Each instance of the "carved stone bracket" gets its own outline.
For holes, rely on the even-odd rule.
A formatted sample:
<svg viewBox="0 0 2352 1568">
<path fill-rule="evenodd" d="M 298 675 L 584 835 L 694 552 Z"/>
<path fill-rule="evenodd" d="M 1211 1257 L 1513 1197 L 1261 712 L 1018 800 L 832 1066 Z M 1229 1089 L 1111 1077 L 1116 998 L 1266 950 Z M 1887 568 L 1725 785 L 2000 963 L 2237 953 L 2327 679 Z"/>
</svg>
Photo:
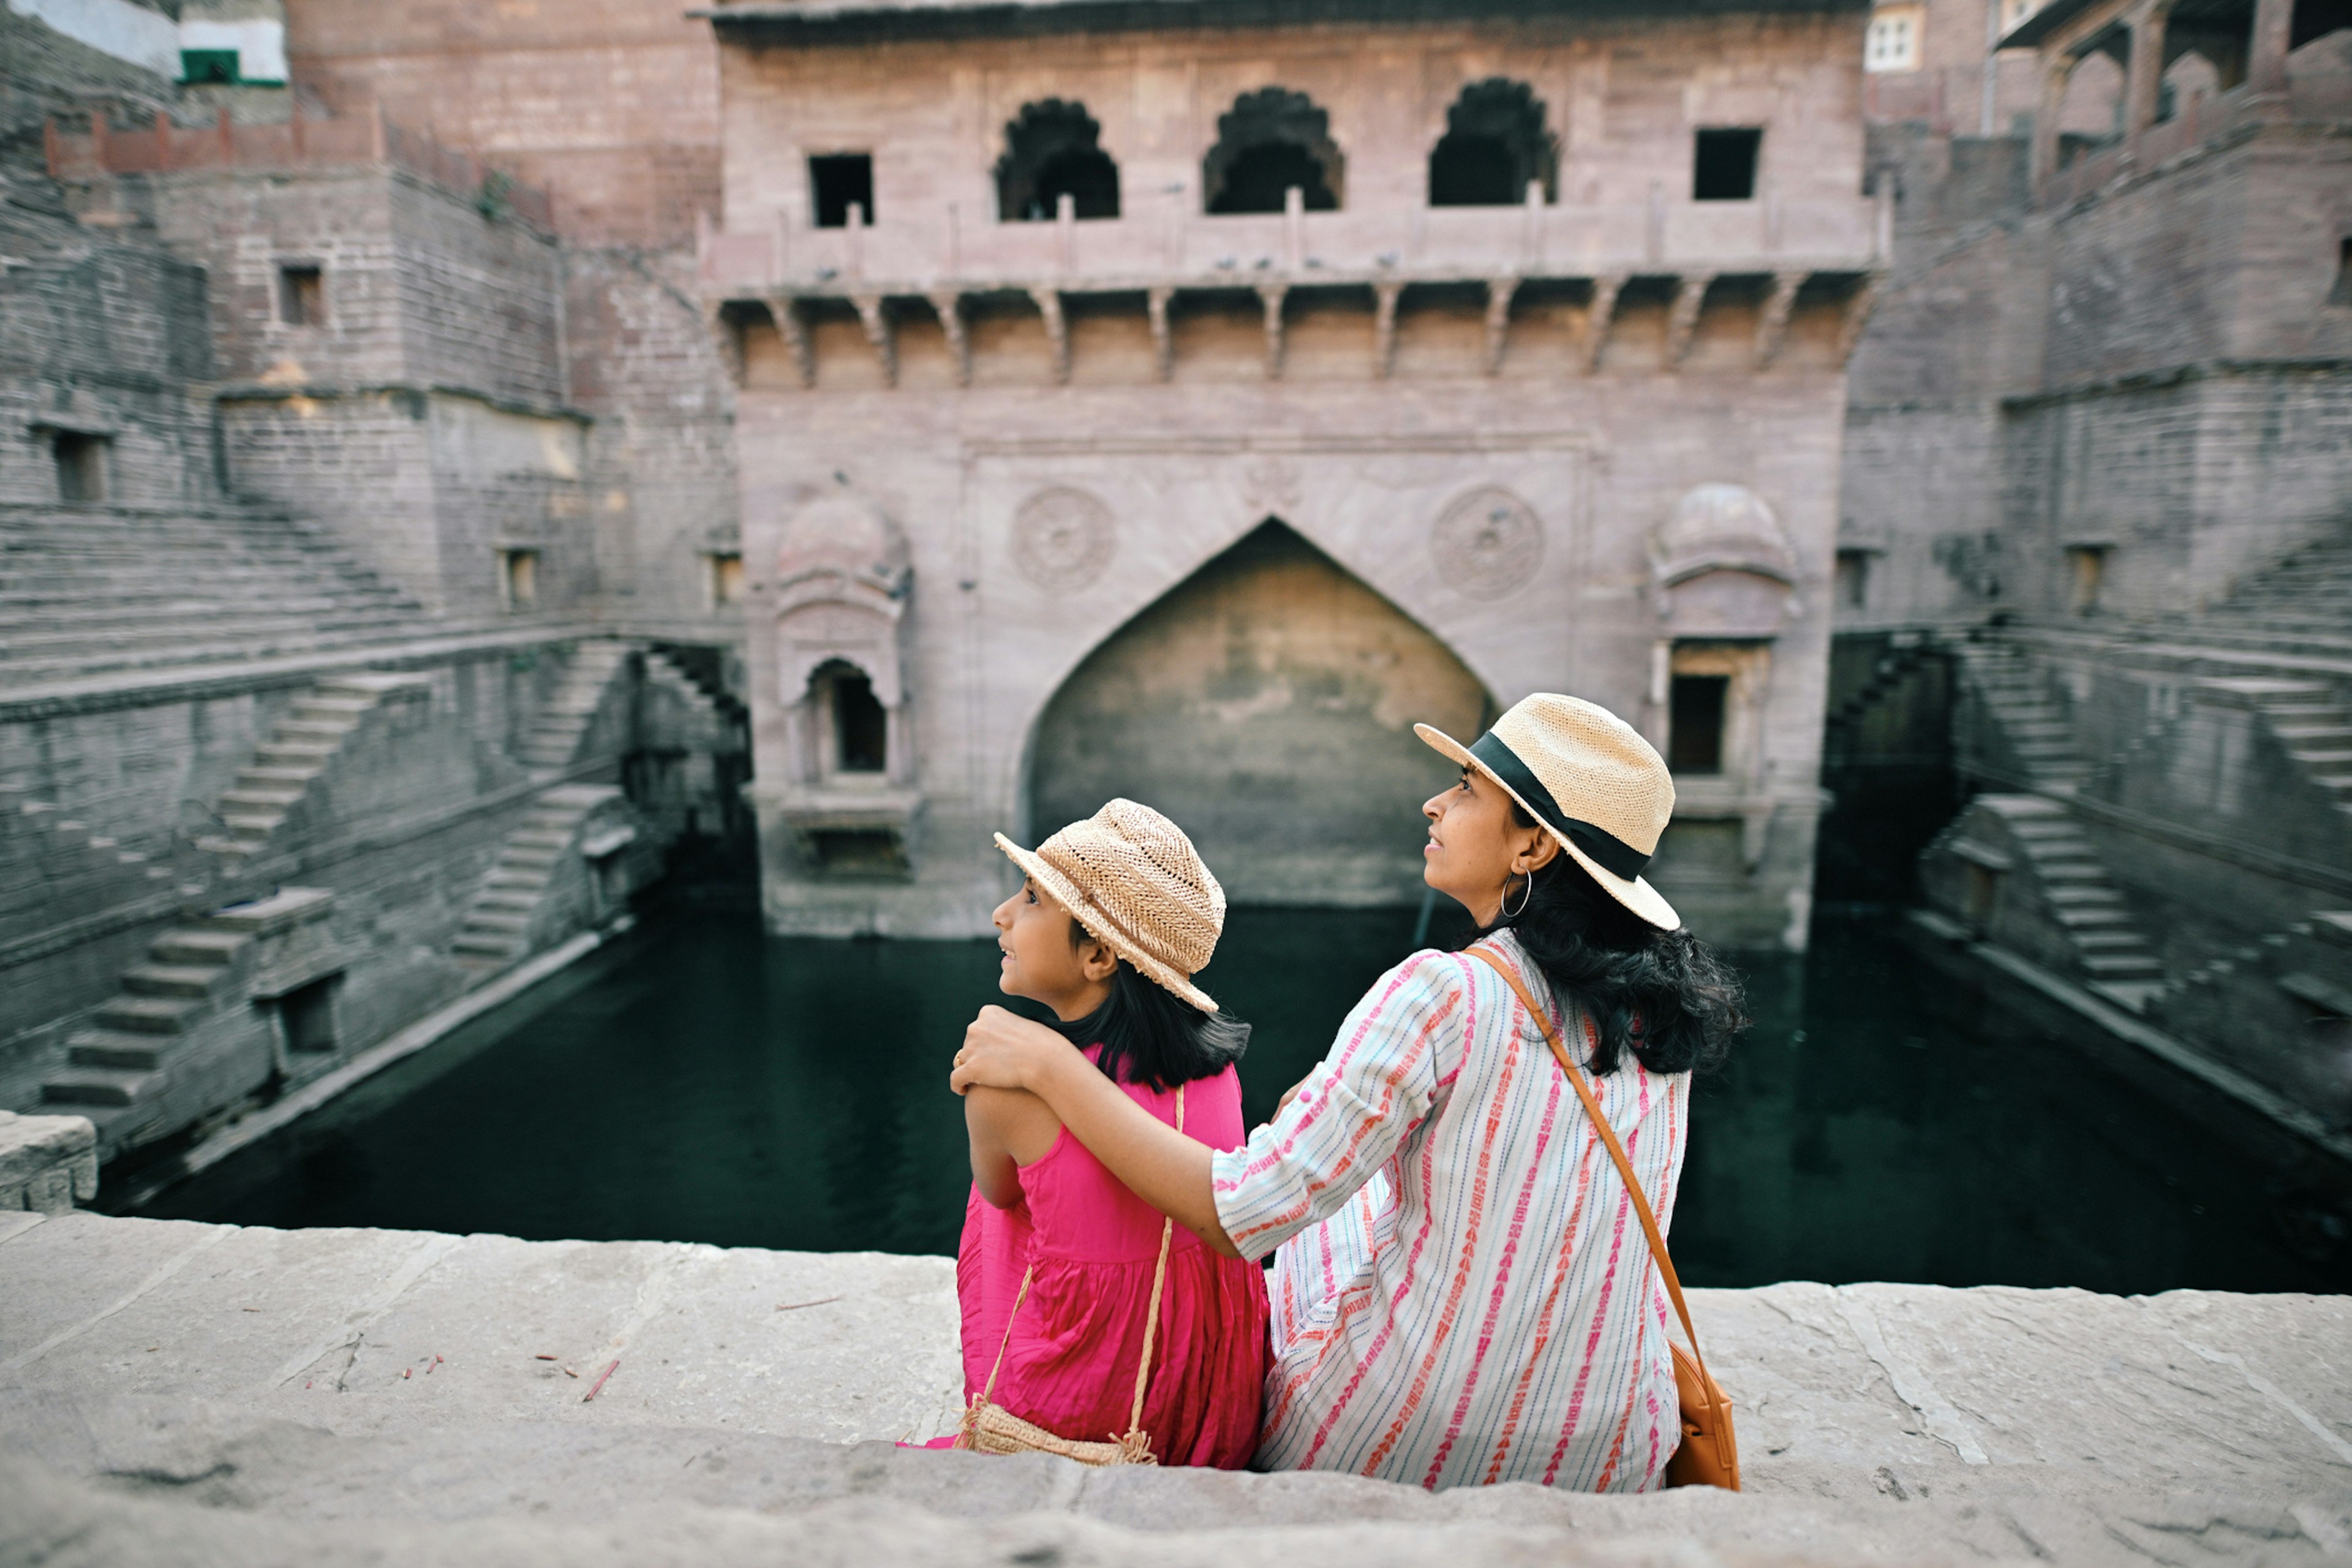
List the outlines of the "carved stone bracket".
<svg viewBox="0 0 2352 1568">
<path fill-rule="evenodd" d="M 1801 271 L 1784 271 L 1774 274 L 1771 289 L 1759 319 L 1752 360 L 1753 368 L 1760 372 L 1769 367 L 1783 346 L 1795 300 L 1806 274 Z"/>
<path fill-rule="evenodd" d="M 1713 280 L 1714 274 L 1691 274 L 1680 278 L 1668 316 L 1665 346 L 1665 363 L 1668 369 L 1678 369 L 1688 351 L 1707 289 Z"/>
<path fill-rule="evenodd" d="M 1031 290 L 1031 296 L 1040 310 L 1052 353 L 1055 380 L 1057 384 L 1067 384 L 1071 377 L 1071 351 L 1066 320 L 1060 293 L 1057 289 L 1041 288 Z"/>
<path fill-rule="evenodd" d="M 1616 306 L 1627 278 L 1622 274 L 1605 274 L 1593 279 L 1591 300 L 1587 313 L 1584 370 L 1590 374 L 1599 369 L 1613 323 Z"/>
<path fill-rule="evenodd" d="M 1836 363 L 1842 368 L 1845 366 L 1865 327 L 1874 306 L 1878 289 L 1879 275 L 1873 272 L 1865 277 L 1847 302 L 1840 328 L 1836 349 Z"/>
<path fill-rule="evenodd" d="M 1374 285 L 1376 307 L 1374 342 L 1375 375 L 1382 379 L 1390 377 L 1393 369 L 1397 312 L 1403 284 L 1395 282 L 1381 282 Z"/>
<path fill-rule="evenodd" d="M 1279 379 L 1282 374 L 1285 351 L 1284 304 L 1289 288 L 1286 284 L 1260 285 L 1257 290 L 1264 306 L 1265 372 L 1267 380 Z"/>
<path fill-rule="evenodd" d="M 887 384 L 896 387 L 898 378 L 898 358 L 893 330 L 882 297 L 874 295 L 859 295 L 853 298 L 864 332 L 874 352 Z"/>
<path fill-rule="evenodd" d="M 954 363 L 956 385 L 968 386 L 971 381 L 971 357 L 969 339 L 961 307 L 961 295 L 952 291 L 944 291 L 929 297 L 938 319 Z"/>
<path fill-rule="evenodd" d="M 1147 309 L 1158 377 L 1162 383 L 1171 379 L 1174 361 L 1174 347 L 1170 315 L 1170 307 L 1174 289 L 1165 286 L 1151 288 L 1147 293 Z"/>
<path fill-rule="evenodd" d="M 1486 318 L 1485 372 L 1489 376 L 1499 374 L 1507 343 L 1510 307 L 1520 280 L 1515 276 L 1488 279 Z"/>
<path fill-rule="evenodd" d="M 815 384 L 815 366 L 813 344 L 796 299 L 790 295 L 776 295 L 768 301 L 772 317 L 791 356 L 801 385 L 808 389 Z"/>
</svg>

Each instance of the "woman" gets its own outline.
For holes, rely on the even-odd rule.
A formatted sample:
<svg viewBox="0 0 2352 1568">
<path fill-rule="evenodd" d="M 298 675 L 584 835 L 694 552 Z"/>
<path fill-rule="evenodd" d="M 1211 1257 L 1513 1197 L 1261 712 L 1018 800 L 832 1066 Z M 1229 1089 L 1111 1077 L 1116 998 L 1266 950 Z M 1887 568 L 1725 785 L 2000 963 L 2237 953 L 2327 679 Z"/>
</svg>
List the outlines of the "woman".
<svg viewBox="0 0 2352 1568">
<path fill-rule="evenodd" d="M 1054 1033 L 991 1007 L 971 1027 L 950 1084 L 1027 1089 L 1130 1190 L 1220 1251 L 1257 1258 L 1275 1248 L 1273 1349 L 1259 1466 L 1342 1469 L 1433 1488 L 1521 1479 L 1603 1492 L 1656 1488 L 1679 1436 L 1664 1293 L 1622 1183 L 1531 1019 L 1501 974 L 1471 955 L 1419 952 L 1382 977 L 1349 1016 L 1328 1057 L 1239 1151 L 1217 1153 L 1170 1135 Z M 1738 986 L 1641 875 L 1673 810 L 1672 781 L 1653 747 L 1607 710 L 1573 698 L 1541 693 L 1518 703 L 1472 747 L 1420 725 L 1421 738 L 1464 766 L 1460 783 L 1426 803 L 1425 880 L 1471 910 L 1479 937 L 1550 1009 L 1665 1225 L 1684 1157 L 1690 1070 L 1718 1062 L 1743 1019 Z"/>
</svg>

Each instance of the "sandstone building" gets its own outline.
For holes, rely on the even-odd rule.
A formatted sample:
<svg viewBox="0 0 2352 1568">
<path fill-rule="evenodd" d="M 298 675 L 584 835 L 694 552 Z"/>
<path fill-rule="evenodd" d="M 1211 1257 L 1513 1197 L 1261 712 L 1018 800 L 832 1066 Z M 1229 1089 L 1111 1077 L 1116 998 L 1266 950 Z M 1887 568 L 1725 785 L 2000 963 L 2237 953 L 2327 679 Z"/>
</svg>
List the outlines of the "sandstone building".
<svg viewBox="0 0 2352 1568">
<path fill-rule="evenodd" d="M 1853 360 L 1836 572 L 1840 643 L 1827 739 L 1844 847 L 1869 847 L 1883 868 L 1932 834 L 1919 890 L 1957 932 L 2089 993 L 2237 1076 L 2231 1081 L 2306 1130 L 2352 1122 L 2352 12 L 2317 0 L 2059 0 L 1996 16 L 1998 52 L 1963 58 L 1989 21 L 1980 6 L 1940 0 L 1899 9 L 1921 28 L 1905 69 L 1874 73 L 1873 179 L 1896 190 L 1894 258 L 1870 331 Z M 1853 858 L 1823 872 L 1852 897 L 1865 868 Z M 1952 767 L 1968 803 L 1931 788 Z"/>
<path fill-rule="evenodd" d="M 1651 7 L 1638 16 L 1529 6 L 1464 7 L 1412 23 L 1343 5 L 1303 26 L 1275 6 L 1219 8 L 1215 26 L 1080 5 L 1031 7 L 1014 25 L 897 4 L 809 6 L 719 5 L 722 217 L 699 238 L 702 285 L 734 366 L 757 803 L 769 921 L 785 931 L 959 932 L 980 929 L 1003 885 L 992 828 L 1043 833 L 1116 793 L 1155 803 L 1187 825 L 1242 901 L 1390 903 L 1418 897 L 1419 801 L 1447 776 L 1409 731 L 1417 716 L 1465 731 L 1530 689 L 1578 690 L 1642 725 L 1682 774 L 1660 879 L 1698 928 L 1734 943 L 1802 943 L 1808 907 L 1845 357 L 1867 311 L 1881 215 L 1860 193 L 1859 15 L 1845 7 Z"/>
</svg>

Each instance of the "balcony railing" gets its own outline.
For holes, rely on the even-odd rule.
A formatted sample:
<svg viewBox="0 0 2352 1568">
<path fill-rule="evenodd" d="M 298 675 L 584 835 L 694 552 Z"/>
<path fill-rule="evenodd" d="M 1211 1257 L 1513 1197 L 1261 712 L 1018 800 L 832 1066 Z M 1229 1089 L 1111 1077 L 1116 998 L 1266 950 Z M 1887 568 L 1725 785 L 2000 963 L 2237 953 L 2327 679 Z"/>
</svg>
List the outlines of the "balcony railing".
<svg viewBox="0 0 2352 1568">
<path fill-rule="evenodd" d="M 841 228 L 810 228 L 799 214 L 774 215 L 763 226 L 702 227 L 698 237 L 701 281 L 710 292 L 759 294 L 778 291 L 920 293 L 949 285 L 961 290 L 1056 285 L 1085 291 L 1180 282 L 1188 287 L 1246 286 L 1271 273 L 1294 285 L 1398 276 L 1413 279 L 1809 269 L 1871 270 L 1885 254 L 1887 211 L 1868 197 L 1787 203 L 1769 197 L 1749 202 L 1666 202 L 1622 206 L 1524 206 L 1203 216 L 1172 201 L 1108 220 L 1003 223 L 972 216 L 951 205 Z"/>
</svg>

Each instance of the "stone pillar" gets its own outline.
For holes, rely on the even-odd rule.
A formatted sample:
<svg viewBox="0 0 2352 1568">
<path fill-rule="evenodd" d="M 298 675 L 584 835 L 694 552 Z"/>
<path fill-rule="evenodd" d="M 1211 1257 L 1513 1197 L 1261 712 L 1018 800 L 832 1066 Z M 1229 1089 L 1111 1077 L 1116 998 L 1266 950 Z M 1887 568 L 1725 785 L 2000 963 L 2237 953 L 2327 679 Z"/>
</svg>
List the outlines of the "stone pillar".
<svg viewBox="0 0 2352 1568">
<path fill-rule="evenodd" d="M 2042 89 L 2035 118 L 2031 150 L 2030 182 L 2037 191 L 2056 172 L 2061 113 L 2074 61 L 2063 51 L 2049 51 L 2042 56 Z"/>
<path fill-rule="evenodd" d="M 2287 89 L 2286 61 L 2292 37 L 2294 0 L 2256 0 L 2249 47 L 2248 81 L 2253 94 L 2283 94 Z"/>
<path fill-rule="evenodd" d="M 2135 12 L 2128 24 L 2130 42 L 2126 81 L 2124 134 L 2128 153 L 2156 121 L 2165 58 L 2165 33 L 2170 6 L 2163 0 L 2157 0 Z"/>
<path fill-rule="evenodd" d="M 87 1200 L 96 1196 L 99 1171 L 94 1124 L 81 1116 L 23 1116 L 0 1110 L 0 1214 L 28 1209 L 51 1214 L 69 1211 L 77 1199 Z"/>
</svg>

